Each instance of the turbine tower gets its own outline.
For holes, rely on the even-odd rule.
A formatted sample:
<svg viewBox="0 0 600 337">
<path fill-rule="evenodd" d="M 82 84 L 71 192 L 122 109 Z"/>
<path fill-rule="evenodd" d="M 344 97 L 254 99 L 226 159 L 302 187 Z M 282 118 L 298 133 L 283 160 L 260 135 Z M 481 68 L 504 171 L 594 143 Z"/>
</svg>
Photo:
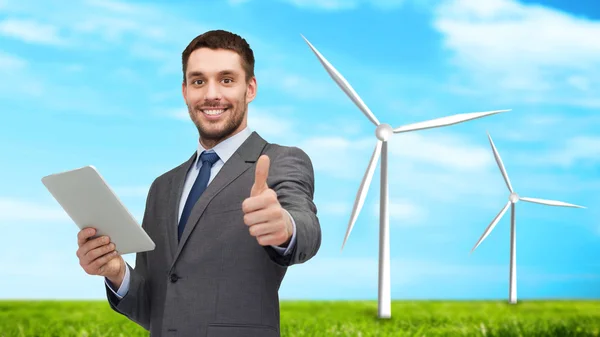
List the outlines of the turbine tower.
<svg viewBox="0 0 600 337">
<path fill-rule="evenodd" d="M 559 201 L 525 197 L 520 197 L 513 189 L 509 178 L 499 154 L 493 142 L 491 137 L 488 132 L 489 140 L 495 159 L 510 193 L 508 201 L 486 229 L 471 251 L 471 254 L 476 249 L 491 232 L 506 212 L 510 205 L 511 209 L 510 251 L 509 291 L 509 303 L 514 305 L 517 301 L 516 278 L 516 242 L 515 205 L 519 200 L 528 202 L 554 206 L 585 208 L 585 207 Z"/>
<path fill-rule="evenodd" d="M 301 35 L 331 77 L 372 123 L 376 126 L 375 133 L 377 140 L 374 150 L 356 196 L 353 209 L 341 250 L 343 249 L 358 216 L 363 206 L 373 175 L 377 161 L 381 156 L 380 201 L 379 247 L 378 312 L 379 318 L 391 318 L 390 264 L 388 196 L 388 141 L 392 134 L 439 127 L 455 124 L 511 110 L 500 110 L 484 112 L 476 112 L 459 114 L 392 128 L 389 124 L 382 124 L 370 110 L 346 80 L 321 54 L 305 37 Z"/>
</svg>

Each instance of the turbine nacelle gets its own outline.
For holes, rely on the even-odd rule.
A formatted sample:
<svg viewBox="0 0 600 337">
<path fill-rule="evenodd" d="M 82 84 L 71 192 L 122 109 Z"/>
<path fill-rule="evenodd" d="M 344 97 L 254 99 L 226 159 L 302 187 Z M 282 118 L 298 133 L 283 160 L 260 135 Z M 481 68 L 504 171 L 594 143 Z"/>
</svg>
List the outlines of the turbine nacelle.
<svg viewBox="0 0 600 337">
<path fill-rule="evenodd" d="M 376 137 L 381 141 L 386 141 L 392 136 L 393 132 L 393 128 L 388 124 L 382 124 L 378 125 L 375 131 Z"/>
<path fill-rule="evenodd" d="M 509 200 L 512 204 L 516 204 L 520 199 L 518 194 L 514 192 L 509 195 Z"/>
</svg>

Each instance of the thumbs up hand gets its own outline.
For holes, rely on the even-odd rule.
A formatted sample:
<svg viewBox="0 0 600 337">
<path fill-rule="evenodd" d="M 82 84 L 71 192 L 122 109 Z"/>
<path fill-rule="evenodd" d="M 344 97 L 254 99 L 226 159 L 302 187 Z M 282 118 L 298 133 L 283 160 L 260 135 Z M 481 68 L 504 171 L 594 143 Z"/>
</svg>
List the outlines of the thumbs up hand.
<svg viewBox="0 0 600 337">
<path fill-rule="evenodd" d="M 276 246 L 283 246 L 288 243 L 291 238 L 293 231 L 293 227 L 290 219 L 286 212 L 279 203 L 276 192 L 268 187 L 267 180 L 269 170 L 270 160 L 267 155 L 261 155 L 256 164 L 255 181 L 251 189 L 250 197 L 246 198 L 242 204 L 242 209 L 244 213 L 244 222 L 249 228 L 249 233 L 256 238 L 259 244 L 263 246 L 271 245 Z"/>
</svg>

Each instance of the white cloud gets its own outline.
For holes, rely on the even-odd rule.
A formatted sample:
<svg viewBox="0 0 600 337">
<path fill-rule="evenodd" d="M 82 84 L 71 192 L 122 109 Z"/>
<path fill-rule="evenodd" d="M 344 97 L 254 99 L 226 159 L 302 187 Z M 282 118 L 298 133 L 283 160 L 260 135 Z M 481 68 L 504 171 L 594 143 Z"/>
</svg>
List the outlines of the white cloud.
<svg viewBox="0 0 600 337">
<path fill-rule="evenodd" d="M 289 116 L 293 110 L 293 108 L 285 106 L 272 106 L 266 107 L 256 106 L 251 103 L 248 108 L 248 126 L 263 136 L 278 141 L 283 141 L 290 138 L 295 134 L 294 125 Z"/>
<path fill-rule="evenodd" d="M 394 9 L 404 4 L 406 0 L 283 0 L 301 9 L 312 9 L 329 11 L 352 10 L 356 9 L 360 6 L 366 4 L 381 9 Z"/>
<path fill-rule="evenodd" d="M 119 186 L 111 188 L 114 190 L 118 197 L 137 197 L 146 198 L 148 194 L 149 190 L 149 186 Z"/>
<path fill-rule="evenodd" d="M 591 94 L 600 90 L 600 46 L 596 41 L 596 36 L 600 36 L 600 22 L 570 15 L 551 8 L 530 4 L 525 5 L 512 0 L 449 0 L 444 2 L 437 8 L 434 26 L 443 34 L 444 46 L 454 55 L 453 62 L 468 72 L 465 80 L 481 93 L 483 89 L 496 90 L 496 95 L 507 98 L 513 103 L 516 99 L 533 103 L 558 103 L 600 107 L 600 100 Z"/>
<path fill-rule="evenodd" d="M 486 143 L 480 141 L 477 145 L 473 145 L 469 138 L 452 133 L 436 131 L 425 135 L 414 133 L 410 133 L 398 135 L 393 135 L 388 145 L 388 158 L 390 167 L 394 162 L 415 163 L 430 165 L 446 170 L 452 170 L 461 172 L 482 171 L 492 167 L 494 160 Z M 315 169 L 328 172 L 337 175 L 362 179 L 363 174 L 376 143 L 376 137 L 363 137 L 352 140 L 344 137 L 334 136 L 326 137 L 312 137 L 305 140 L 301 146 L 314 160 Z M 348 167 L 344 172 L 339 172 L 340 165 L 346 165 L 359 166 L 359 168 Z M 394 176 L 397 170 L 388 168 L 390 176 Z"/>
<path fill-rule="evenodd" d="M 395 135 L 389 144 L 388 171 L 389 192 L 391 197 L 400 192 L 403 198 L 410 194 L 412 200 L 424 199 L 429 201 L 454 202 L 476 197 L 487 197 L 504 196 L 501 177 L 486 138 L 482 138 L 476 142 L 467 137 L 448 132 L 432 131 L 427 135 L 413 134 Z M 300 142 L 299 146 L 310 156 L 315 170 L 319 175 L 323 174 L 337 179 L 353 181 L 351 189 L 357 192 L 375 145 L 375 136 L 350 139 L 343 137 L 311 137 Z M 370 190 L 378 194 L 380 170 L 375 170 Z M 488 201 L 479 202 L 480 207 L 496 207 L 495 203 Z M 356 195 L 352 194 L 345 202 L 353 202 Z"/>
<path fill-rule="evenodd" d="M 389 148 L 391 156 L 397 156 L 398 158 L 409 159 L 442 167 L 440 168 L 463 171 L 480 171 L 491 166 L 493 159 L 490 155 L 492 149 L 478 145 L 475 146 L 471 144 L 468 138 L 452 133 L 445 133 L 437 132 L 434 134 L 428 134 L 412 133 L 400 135 L 391 140 Z"/>
<path fill-rule="evenodd" d="M 314 136 L 309 138 L 305 138 L 298 146 L 310 156 L 315 172 L 324 173 L 337 178 L 346 179 L 358 179 L 357 184 L 359 183 L 367 167 L 370 154 L 375 144 L 374 139 L 362 138 L 352 140 L 339 136 L 326 136 L 320 137 Z"/>
<path fill-rule="evenodd" d="M 0 51 L 0 70 L 2 70 L 3 76 L 2 81 L 0 81 L 0 97 L 12 99 L 22 94 L 24 94 L 31 98 L 39 99 L 45 90 L 45 86 L 40 80 L 32 82 L 26 80 L 31 77 L 32 79 L 30 65 L 27 60 L 15 55 L 10 54 Z"/>
<path fill-rule="evenodd" d="M 164 115 L 178 120 L 187 121 L 191 122 L 190 116 L 188 111 L 187 108 L 174 108 L 176 109 L 171 109 L 164 112 Z"/>
<path fill-rule="evenodd" d="M 71 221 L 70 217 L 67 214 L 60 206 L 59 204 L 53 205 L 44 204 L 36 202 L 29 201 L 22 199 L 7 197 L 0 197 L 0 223 L 4 223 L 13 224 L 17 221 L 31 221 L 56 222 Z"/>
<path fill-rule="evenodd" d="M 359 1 L 355 0 L 285 0 L 295 6 L 301 8 L 307 8 L 329 10 L 338 10 L 353 9 L 357 7 Z"/>
<path fill-rule="evenodd" d="M 167 50 L 146 44 L 138 43 L 134 43 L 131 47 L 131 51 L 132 55 L 137 56 L 143 58 L 157 60 L 165 60 L 173 57 L 173 53 L 168 52 Z"/>
<path fill-rule="evenodd" d="M 155 13 L 150 8 L 143 5 L 139 5 L 135 4 L 118 1 L 108 0 L 101 0 L 103 1 L 95 0 L 85 0 L 84 2 L 92 7 L 100 8 L 105 9 L 111 12 L 120 14 L 133 15 L 146 15 Z"/>
<path fill-rule="evenodd" d="M 59 46 L 66 44 L 66 40 L 60 36 L 58 27 L 51 24 L 41 23 L 30 19 L 26 20 L 20 19 L 7 19 L 0 22 L 0 35 L 2 35 L 21 40 L 28 43 L 45 44 Z"/>
<path fill-rule="evenodd" d="M 422 207 L 414 202 L 407 200 L 389 200 L 388 208 L 389 218 L 390 221 L 398 221 L 392 224 L 398 224 L 402 226 L 420 224 L 425 220 L 426 212 Z M 380 203 L 376 201 L 373 205 L 371 210 L 373 215 L 379 218 L 380 210 Z"/>
<path fill-rule="evenodd" d="M 147 4 L 134 4 L 117 1 L 105 1 L 89 0 L 66 6 L 57 12 L 51 3 L 16 3 L 6 4 L 4 9 L 8 18 L 0 26 L 0 33 L 9 34 L 26 42 L 58 45 L 68 42 L 70 46 L 81 48 L 89 48 L 100 51 L 119 46 L 129 50 L 133 56 L 154 59 L 158 56 L 162 61 L 170 63 L 180 63 L 181 47 L 202 31 L 206 30 L 204 25 L 186 19 L 177 13 L 162 6 Z M 153 53 L 146 52 L 154 49 Z"/>
<path fill-rule="evenodd" d="M 571 167 L 580 164 L 596 164 L 600 162 L 600 136 L 574 136 L 558 147 L 544 153 L 539 153 L 535 155 L 524 155 L 522 159 L 523 163 L 530 165 L 550 165 L 562 167 Z"/>
<path fill-rule="evenodd" d="M 536 147 L 535 151 L 523 154 L 524 150 L 518 150 L 517 154 L 525 156 L 526 162 L 531 162 L 527 157 L 534 158 L 545 152 L 550 152 L 554 153 L 559 149 L 564 147 L 568 139 L 587 134 L 593 135 L 600 126 L 600 116 L 593 110 L 586 113 L 577 112 L 565 113 L 549 111 L 542 106 L 538 106 L 512 115 L 508 127 L 504 127 L 499 131 L 492 132 L 493 141 L 501 141 L 506 140 L 516 145 L 515 149 L 523 148 L 530 149 L 532 145 Z"/>
<path fill-rule="evenodd" d="M 311 77 L 281 69 L 269 68 L 267 69 L 257 69 L 256 74 L 260 86 L 263 82 L 266 86 L 277 89 L 295 98 L 302 99 L 330 99 L 334 93 L 339 95 L 339 88 L 333 81 L 328 78 L 325 80 L 315 80 Z M 348 98 L 345 97 L 344 104 Z"/>
<path fill-rule="evenodd" d="M 27 66 L 27 61 L 20 57 L 13 55 L 0 51 L 0 68 L 4 71 L 8 71 L 21 70 Z"/>
<path fill-rule="evenodd" d="M 330 201 L 330 200 L 319 201 L 315 200 L 315 202 L 318 206 L 318 214 L 326 214 L 340 216 L 349 216 L 351 209 L 351 205 L 343 202 Z"/>
</svg>

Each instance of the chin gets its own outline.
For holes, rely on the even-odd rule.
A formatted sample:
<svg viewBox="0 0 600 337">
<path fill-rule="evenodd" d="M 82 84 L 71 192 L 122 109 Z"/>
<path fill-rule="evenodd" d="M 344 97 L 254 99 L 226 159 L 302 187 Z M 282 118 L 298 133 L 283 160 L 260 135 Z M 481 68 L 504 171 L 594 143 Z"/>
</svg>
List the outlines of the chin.
<svg viewBox="0 0 600 337">
<path fill-rule="evenodd" d="M 217 123 L 202 123 L 198 128 L 202 137 L 208 139 L 212 139 L 217 140 L 225 137 L 229 135 L 234 132 L 236 128 L 227 128 L 227 124 L 222 122 Z"/>
</svg>

